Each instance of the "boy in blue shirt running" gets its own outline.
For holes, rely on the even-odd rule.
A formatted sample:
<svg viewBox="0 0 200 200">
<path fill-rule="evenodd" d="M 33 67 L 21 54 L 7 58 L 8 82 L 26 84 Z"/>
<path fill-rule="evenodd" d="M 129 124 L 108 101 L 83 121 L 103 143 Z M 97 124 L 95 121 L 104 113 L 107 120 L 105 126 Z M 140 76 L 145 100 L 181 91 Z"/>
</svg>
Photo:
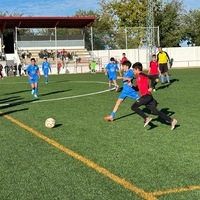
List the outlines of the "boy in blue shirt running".
<svg viewBox="0 0 200 200">
<path fill-rule="evenodd" d="M 44 58 L 44 62 L 42 64 L 42 70 L 44 75 L 45 83 L 48 84 L 48 78 L 49 70 L 51 73 L 51 69 L 50 64 L 47 60 L 47 58 Z"/>
<path fill-rule="evenodd" d="M 104 118 L 107 121 L 113 121 L 116 113 L 120 105 L 125 99 L 127 97 L 131 98 L 136 100 L 139 99 L 139 95 L 138 94 L 132 87 L 132 81 L 134 77 L 133 71 L 134 70 L 130 69 L 131 65 L 131 62 L 127 60 L 128 61 L 126 61 L 122 63 L 122 67 L 124 72 L 124 76 L 118 76 L 117 79 L 122 79 L 123 81 L 123 89 L 120 94 L 117 101 L 116 102 L 112 112 Z"/>
<path fill-rule="evenodd" d="M 40 73 L 39 68 L 36 64 L 36 62 L 35 58 L 31 58 L 31 63 L 26 69 L 26 75 L 27 75 L 29 79 L 29 83 L 30 83 L 32 89 L 31 94 L 34 95 L 35 98 L 38 98 L 38 94 L 37 96 L 38 90 L 38 84 L 40 76 Z"/>
</svg>

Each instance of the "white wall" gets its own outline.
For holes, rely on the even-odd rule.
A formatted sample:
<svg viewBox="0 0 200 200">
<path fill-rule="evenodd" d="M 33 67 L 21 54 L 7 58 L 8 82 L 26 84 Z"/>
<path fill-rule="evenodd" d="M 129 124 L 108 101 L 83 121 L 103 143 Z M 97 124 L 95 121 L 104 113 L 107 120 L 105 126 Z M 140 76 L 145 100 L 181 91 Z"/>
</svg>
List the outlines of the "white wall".
<svg viewBox="0 0 200 200">
<path fill-rule="evenodd" d="M 133 63 L 138 61 L 141 62 L 146 70 L 148 67 L 149 60 L 148 56 L 148 52 L 147 49 L 142 48 L 140 49 L 133 49 L 113 50 L 104 50 L 92 51 L 90 52 L 93 57 L 99 57 L 102 61 L 102 66 L 106 65 L 109 61 L 110 57 L 114 57 L 115 59 L 120 60 L 122 57 L 122 53 L 126 53 L 127 58 Z M 176 68 L 185 67 L 200 67 L 200 46 L 195 46 L 197 47 L 183 47 L 163 48 L 164 52 L 165 51 L 169 54 L 170 58 L 174 58 L 173 66 L 171 66 Z"/>
</svg>

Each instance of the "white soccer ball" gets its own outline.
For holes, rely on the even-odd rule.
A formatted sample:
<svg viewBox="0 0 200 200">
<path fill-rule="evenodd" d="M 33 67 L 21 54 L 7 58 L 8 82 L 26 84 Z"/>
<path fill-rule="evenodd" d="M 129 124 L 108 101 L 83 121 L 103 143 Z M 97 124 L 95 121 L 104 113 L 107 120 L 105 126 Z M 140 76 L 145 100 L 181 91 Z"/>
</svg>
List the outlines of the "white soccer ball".
<svg viewBox="0 0 200 200">
<path fill-rule="evenodd" d="M 49 128 L 53 128 L 55 125 L 56 121 L 52 118 L 47 118 L 49 119 L 46 119 L 45 123 L 45 127 Z"/>
</svg>

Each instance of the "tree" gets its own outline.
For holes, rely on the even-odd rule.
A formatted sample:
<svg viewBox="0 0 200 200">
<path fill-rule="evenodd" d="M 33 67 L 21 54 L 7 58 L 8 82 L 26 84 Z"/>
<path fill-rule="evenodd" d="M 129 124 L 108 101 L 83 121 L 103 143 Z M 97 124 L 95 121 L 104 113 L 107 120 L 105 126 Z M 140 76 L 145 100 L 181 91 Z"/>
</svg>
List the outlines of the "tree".
<svg viewBox="0 0 200 200">
<path fill-rule="evenodd" d="M 183 2 L 181 2 L 177 0 L 172 0 L 171 2 L 167 2 L 161 9 L 158 13 L 157 17 L 155 19 L 155 26 L 159 26 L 160 28 L 160 40 L 161 46 L 166 47 L 176 47 L 180 46 L 180 42 L 181 42 L 184 31 L 182 26 L 183 24 L 183 17 L 184 7 Z"/>
<path fill-rule="evenodd" d="M 193 46 L 194 45 L 200 46 L 200 14 L 200 10 L 190 10 L 186 15 L 185 13 L 184 20 L 184 33 L 183 40 L 184 40 L 188 42 L 188 46 L 191 45 Z"/>
<path fill-rule="evenodd" d="M 93 42 L 93 47 L 94 51 L 96 49 L 100 50 L 103 49 L 114 49 L 116 48 L 114 40 L 115 31 L 114 30 L 114 24 L 112 16 L 110 15 L 109 14 L 107 10 L 104 6 L 104 2 L 102 0 L 102 5 L 100 10 L 98 11 L 91 11 L 93 10 L 87 11 L 79 10 L 76 14 L 76 16 L 96 16 L 97 18 L 95 22 L 94 22 L 92 26 L 93 34 L 93 41 L 91 41 L 91 32 L 90 28 L 84 30 L 85 36 L 85 40 L 87 49 L 92 49 L 91 43 Z"/>
</svg>

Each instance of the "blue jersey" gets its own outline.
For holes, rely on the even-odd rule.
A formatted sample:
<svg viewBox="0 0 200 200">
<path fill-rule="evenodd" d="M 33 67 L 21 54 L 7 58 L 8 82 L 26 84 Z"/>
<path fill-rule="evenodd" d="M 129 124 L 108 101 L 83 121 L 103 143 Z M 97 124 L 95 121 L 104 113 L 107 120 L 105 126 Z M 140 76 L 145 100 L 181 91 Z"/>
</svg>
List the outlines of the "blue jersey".
<svg viewBox="0 0 200 200">
<path fill-rule="evenodd" d="M 32 83 L 34 82 L 38 82 L 39 78 L 38 75 L 39 67 L 36 65 L 29 65 L 26 69 L 26 71 L 30 77 L 29 81 Z"/>
<path fill-rule="evenodd" d="M 128 81 L 124 80 L 123 83 L 123 89 L 121 93 L 118 98 L 125 99 L 127 97 L 133 98 L 134 99 L 138 99 L 139 97 L 138 93 L 134 90 L 130 84 L 128 84 Z M 133 70 L 130 69 L 126 71 L 125 70 L 123 78 L 128 78 L 133 79 L 134 77 L 134 75 Z"/>
<path fill-rule="evenodd" d="M 46 61 L 42 63 L 42 70 L 44 74 L 44 75 L 48 75 L 49 71 L 51 68 L 50 67 L 50 63 Z"/>
<path fill-rule="evenodd" d="M 108 65 L 104 68 L 107 70 L 108 78 L 110 80 L 116 80 L 117 76 L 117 72 L 119 69 L 118 65 L 115 63 L 109 62 L 111 63 L 107 64 Z"/>
</svg>

